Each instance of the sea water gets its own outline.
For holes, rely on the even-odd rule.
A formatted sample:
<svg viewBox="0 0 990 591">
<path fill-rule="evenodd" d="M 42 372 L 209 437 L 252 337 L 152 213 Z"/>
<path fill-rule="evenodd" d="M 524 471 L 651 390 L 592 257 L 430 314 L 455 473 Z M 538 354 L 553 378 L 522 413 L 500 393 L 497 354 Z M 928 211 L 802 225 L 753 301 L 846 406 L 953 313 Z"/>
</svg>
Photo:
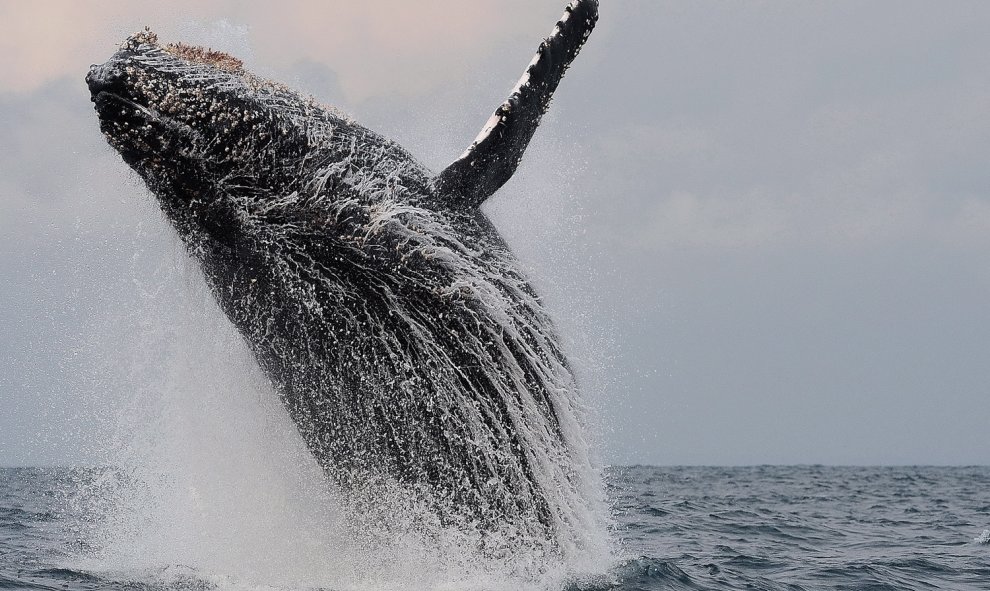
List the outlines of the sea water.
<svg viewBox="0 0 990 591">
<path fill-rule="evenodd" d="M 126 529 L 106 528 L 114 507 L 114 491 L 124 489 L 127 476 L 118 469 L 17 468 L 0 470 L 0 589 L 141 589 L 184 590 L 229 589 L 675 589 L 990 589 L 990 467 L 655 467 L 612 467 L 607 476 L 614 519 L 614 561 L 596 574 L 575 564 L 573 574 L 558 571 L 525 582 L 458 558 L 458 547 L 446 547 L 447 556 L 431 556 L 422 548 L 353 548 L 333 531 L 333 512 L 285 491 L 226 491 L 232 505 L 247 506 L 237 495 L 256 495 L 255 506 L 271 505 L 268 514 L 238 515 L 195 508 L 196 491 L 187 491 L 190 504 L 173 517 L 175 531 L 161 532 L 161 522 L 131 520 Z M 185 539 L 189 548 L 169 548 Z M 283 531 L 287 524 L 300 528 L 297 532 Z"/>
</svg>

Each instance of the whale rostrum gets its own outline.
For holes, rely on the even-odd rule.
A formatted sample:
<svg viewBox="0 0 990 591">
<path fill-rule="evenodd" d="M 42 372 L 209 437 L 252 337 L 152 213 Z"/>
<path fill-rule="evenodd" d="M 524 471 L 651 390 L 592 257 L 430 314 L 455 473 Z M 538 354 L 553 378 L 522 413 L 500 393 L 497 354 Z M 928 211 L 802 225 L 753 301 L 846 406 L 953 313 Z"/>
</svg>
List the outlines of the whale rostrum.
<svg viewBox="0 0 990 591">
<path fill-rule="evenodd" d="M 248 71 L 231 55 L 181 44 L 162 44 L 149 29 L 130 37 L 106 63 L 93 67 L 86 77 L 106 140 L 144 180 L 202 271 L 219 305 L 246 340 L 312 453 L 334 483 L 369 506 L 383 490 L 422 504 L 438 522 L 555 546 L 586 526 L 601 484 L 584 436 L 585 409 L 552 322 L 511 252 L 478 206 L 512 176 L 558 84 L 597 21 L 597 0 L 574 0 L 541 46 L 522 78 L 464 155 L 434 176 L 399 145 L 359 125 L 343 113 Z"/>
</svg>

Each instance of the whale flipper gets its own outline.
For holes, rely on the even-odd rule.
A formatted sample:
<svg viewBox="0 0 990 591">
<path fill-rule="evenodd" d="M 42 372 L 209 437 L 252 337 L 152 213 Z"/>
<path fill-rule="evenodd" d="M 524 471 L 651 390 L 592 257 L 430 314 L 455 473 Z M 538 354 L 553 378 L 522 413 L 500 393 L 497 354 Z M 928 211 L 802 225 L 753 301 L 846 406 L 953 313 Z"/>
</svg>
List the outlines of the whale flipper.
<svg viewBox="0 0 990 591">
<path fill-rule="evenodd" d="M 570 3 L 549 37 L 542 42 L 535 56 L 508 98 L 496 110 L 470 147 L 434 179 L 434 185 L 438 193 L 454 207 L 476 208 L 512 177 L 543 115 L 548 109 L 552 95 L 568 67 L 578 53 L 594 27 L 598 17 L 598 0 L 575 0 Z"/>
</svg>

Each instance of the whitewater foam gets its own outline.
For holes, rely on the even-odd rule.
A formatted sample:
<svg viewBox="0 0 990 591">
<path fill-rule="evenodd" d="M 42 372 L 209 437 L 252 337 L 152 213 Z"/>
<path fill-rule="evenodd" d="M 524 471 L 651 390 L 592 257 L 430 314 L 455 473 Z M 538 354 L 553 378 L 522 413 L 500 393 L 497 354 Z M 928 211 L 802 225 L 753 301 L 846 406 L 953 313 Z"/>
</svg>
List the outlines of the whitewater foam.
<svg viewBox="0 0 990 591">
<path fill-rule="evenodd" d="M 468 550 L 478 545 L 458 530 L 417 531 L 409 525 L 421 521 L 400 516 L 376 531 L 363 522 L 357 530 L 344 502 L 308 451 L 237 332 L 225 320 L 174 240 L 169 249 L 172 271 L 158 274 L 159 284 L 124 317 L 143 319 L 134 343 L 123 343 L 119 365 L 131 397 L 119 406 L 115 439 L 107 456 L 108 469 L 81 490 L 76 501 L 87 506 L 97 525 L 86 532 L 95 551 L 80 556 L 75 567 L 108 578 L 173 587 L 188 579 L 207 581 L 219 588 L 253 589 L 267 587 L 354 589 L 371 588 L 546 588 L 596 565 L 552 564 L 543 555 L 480 556 Z"/>
</svg>

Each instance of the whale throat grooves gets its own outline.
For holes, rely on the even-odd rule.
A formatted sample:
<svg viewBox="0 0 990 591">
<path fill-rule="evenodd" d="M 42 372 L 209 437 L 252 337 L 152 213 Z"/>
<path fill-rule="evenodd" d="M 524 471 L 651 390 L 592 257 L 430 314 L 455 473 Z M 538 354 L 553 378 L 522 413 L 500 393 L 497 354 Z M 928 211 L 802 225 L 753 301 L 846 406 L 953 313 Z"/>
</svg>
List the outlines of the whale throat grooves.
<svg viewBox="0 0 990 591">
<path fill-rule="evenodd" d="M 596 1 L 576 0 L 570 4 L 509 97 L 465 154 L 439 175 L 432 174 L 399 145 L 367 129 L 340 112 L 244 70 L 240 61 L 226 54 L 180 44 L 162 45 L 150 30 L 130 36 L 108 62 L 91 68 L 87 80 L 106 139 L 144 180 L 202 271 L 224 313 L 243 335 L 317 461 L 361 515 L 374 522 L 386 521 L 396 509 L 421 511 L 422 521 L 482 533 L 479 544 L 494 551 L 513 545 L 529 545 L 556 554 L 581 545 L 587 530 L 602 526 L 601 479 L 586 440 L 586 411 L 553 323 L 509 248 L 478 206 L 512 175 L 562 76 L 598 20 Z"/>
</svg>

